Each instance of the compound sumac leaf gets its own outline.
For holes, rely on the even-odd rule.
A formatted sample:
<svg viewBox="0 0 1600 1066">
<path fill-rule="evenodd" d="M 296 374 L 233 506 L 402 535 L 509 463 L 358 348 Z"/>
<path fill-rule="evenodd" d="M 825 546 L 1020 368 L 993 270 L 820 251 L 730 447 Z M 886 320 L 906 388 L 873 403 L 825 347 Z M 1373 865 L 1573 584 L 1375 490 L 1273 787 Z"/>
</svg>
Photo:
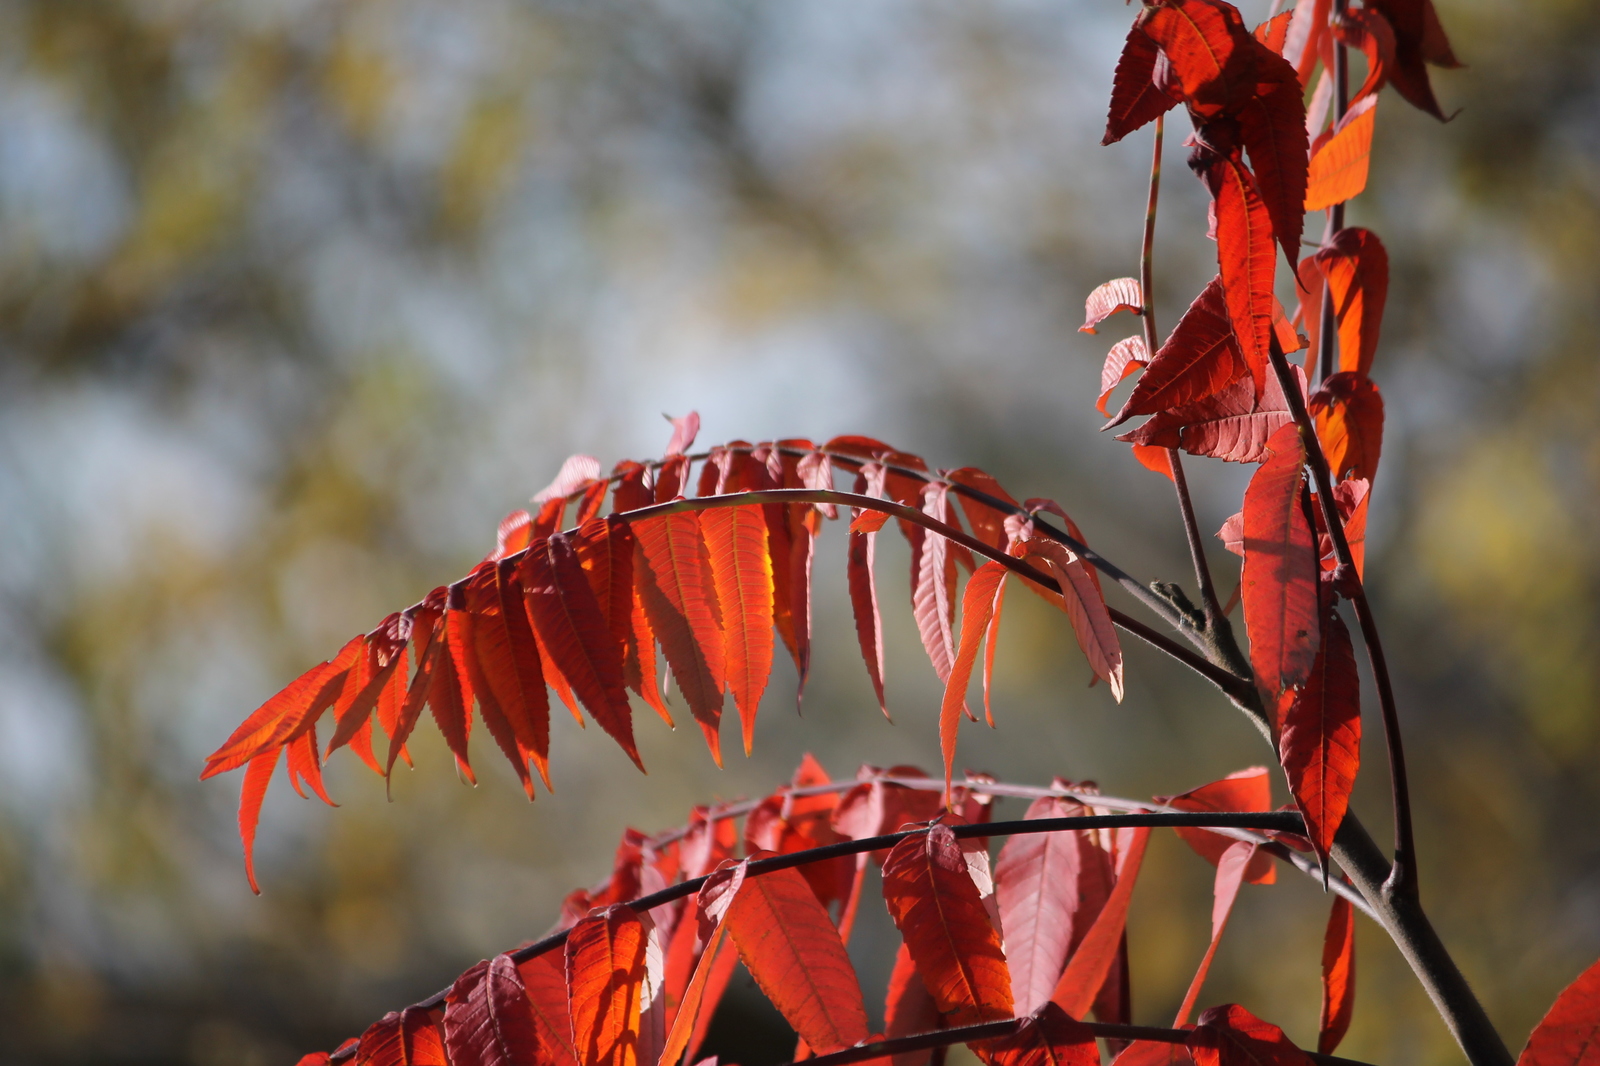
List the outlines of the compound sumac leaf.
<svg viewBox="0 0 1600 1066">
<path fill-rule="evenodd" d="M 540 1046 L 536 1025 L 517 967 L 508 955 L 503 954 L 470 968 L 456 980 L 447 997 L 443 1023 L 444 1041 L 452 1066 L 515 1066 L 538 1061 Z"/>
<path fill-rule="evenodd" d="M 958 841 L 947 826 L 936 825 L 926 834 L 902 839 L 891 851 L 883 870 L 884 893 L 888 908 L 931 997 L 953 1027 L 1011 1018 L 1013 1011 L 1011 983 L 999 935 L 990 920 Z"/>
<path fill-rule="evenodd" d="M 1306 680 L 1318 647 L 1318 561 L 1315 538 L 1303 501 L 1305 450 L 1298 428 L 1290 423 L 1279 429 L 1267 444 L 1268 455 L 1246 489 L 1243 512 L 1243 540 L 1242 597 L 1252 668 L 1269 707 L 1275 705 L 1281 692 Z"/>
</svg>

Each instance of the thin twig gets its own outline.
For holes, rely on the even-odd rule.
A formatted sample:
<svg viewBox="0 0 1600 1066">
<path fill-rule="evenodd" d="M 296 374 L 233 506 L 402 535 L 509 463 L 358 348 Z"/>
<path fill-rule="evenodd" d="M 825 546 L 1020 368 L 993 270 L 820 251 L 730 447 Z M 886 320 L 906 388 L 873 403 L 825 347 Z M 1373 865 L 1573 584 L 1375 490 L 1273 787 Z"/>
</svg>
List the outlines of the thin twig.
<svg viewBox="0 0 1600 1066">
<path fill-rule="evenodd" d="M 1270 337 L 1269 356 L 1307 452 L 1307 463 L 1315 480 L 1320 508 L 1334 548 L 1345 590 L 1356 614 L 1377 687 L 1388 756 L 1394 814 L 1395 845 L 1392 868 L 1383 890 L 1417 897 L 1418 888 L 1414 860 L 1414 842 L 1408 781 L 1395 697 L 1379 633 L 1337 509 L 1329 467 L 1301 392 L 1275 334 Z"/>
<path fill-rule="evenodd" d="M 1143 227 L 1140 258 L 1141 314 L 1147 357 L 1153 359 L 1158 349 L 1158 332 L 1155 315 L 1153 289 L 1153 247 L 1161 178 L 1164 135 L 1164 115 L 1156 117 L 1146 212 Z M 1181 453 L 1175 448 L 1168 448 L 1168 459 L 1200 596 L 1207 628 L 1214 626 L 1221 615 L 1182 464 Z"/>
</svg>

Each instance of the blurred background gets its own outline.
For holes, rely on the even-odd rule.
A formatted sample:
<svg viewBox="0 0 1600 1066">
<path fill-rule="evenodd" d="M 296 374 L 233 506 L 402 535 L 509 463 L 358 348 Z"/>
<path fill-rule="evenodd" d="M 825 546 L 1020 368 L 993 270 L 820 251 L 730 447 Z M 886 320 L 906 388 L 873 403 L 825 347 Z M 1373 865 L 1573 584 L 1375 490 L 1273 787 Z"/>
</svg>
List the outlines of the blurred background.
<svg viewBox="0 0 1600 1066">
<path fill-rule="evenodd" d="M 849 625 L 838 528 L 820 544 L 817 666 L 799 719 L 787 660 L 777 667 L 752 758 L 716 771 L 698 738 L 639 715 L 647 777 L 603 737 L 556 716 L 555 794 L 529 806 L 494 752 L 475 744 L 483 785 L 463 787 L 431 731 L 392 791 L 345 754 L 328 771 L 338 811 L 297 799 L 280 779 L 264 806 L 255 898 L 244 883 L 234 822 L 238 775 L 198 784 L 200 762 L 259 701 L 356 632 L 466 570 L 492 546 L 496 521 L 548 481 L 568 453 L 651 458 L 666 444 L 664 413 L 702 412 L 702 441 L 869 433 L 945 466 L 983 465 L 1016 493 L 1060 499 L 1098 547 L 1140 576 L 1190 579 L 1170 489 L 1103 434 L 1093 404 L 1104 350 L 1135 327 L 1124 315 L 1095 338 L 1074 332 L 1095 283 L 1135 272 L 1150 136 L 1099 148 L 1112 67 L 1133 12 L 1109 0 L 713 0 L 7 0 L 0 4 L 0 1023 L 8 1063 L 280 1064 L 336 1042 L 553 922 L 562 894 L 602 877 L 624 826 L 653 831 L 681 822 L 691 803 L 767 792 L 810 750 L 838 777 L 864 762 L 936 764 L 936 685 L 904 608 L 888 610 L 890 726 L 877 714 Z M 1600 953 L 1600 513 L 1600 63 L 1600 9 L 1589 0 L 1438 0 L 1464 70 L 1434 76 L 1451 124 L 1440 125 L 1385 94 L 1370 191 L 1350 212 L 1385 238 L 1396 272 L 1377 367 L 1389 416 L 1368 567 L 1399 685 L 1417 799 L 1425 900 L 1514 1052 L 1559 989 Z M 996 730 L 965 733 L 960 763 L 1028 783 L 1064 774 L 1128 796 L 1181 791 L 1271 756 L 1214 692 L 1132 646 L 1125 704 L 1093 688 L 1063 620 L 1014 595 L 1001 642 Z M 1314 1043 L 1325 897 L 1304 877 L 1246 891 L 1201 1005 L 1235 999 Z M 1209 935 L 1210 868 L 1173 838 L 1158 838 L 1136 904 L 1131 936 L 1136 1021 L 1169 1020 Z M 1363 925 L 1356 1021 L 1342 1052 L 1379 1063 L 1460 1061 L 1397 953 Z M 1164 330 L 1215 270 L 1200 188 L 1180 165 L 1186 121 L 1174 113 L 1158 242 L 1157 301 Z M 790 1049 L 745 987 L 719 1021 L 715 1049 L 745 1066 L 784 1062 Z M 1211 530 L 1236 509 L 1246 470 L 1190 461 L 1202 522 Z M 886 915 L 869 906 L 854 949 L 871 1001 L 880 995 L 891 951 Z M 1381 751 L 1372 721 L 1358 806 L 1380 841 L 1389 834 Z M 879 562 L 886 601 L 905 602 L 905 552 L 897 544 Z M 1219 546 L 1212 556 L 1229 591 L 1237 568 Z"/>
</svg>

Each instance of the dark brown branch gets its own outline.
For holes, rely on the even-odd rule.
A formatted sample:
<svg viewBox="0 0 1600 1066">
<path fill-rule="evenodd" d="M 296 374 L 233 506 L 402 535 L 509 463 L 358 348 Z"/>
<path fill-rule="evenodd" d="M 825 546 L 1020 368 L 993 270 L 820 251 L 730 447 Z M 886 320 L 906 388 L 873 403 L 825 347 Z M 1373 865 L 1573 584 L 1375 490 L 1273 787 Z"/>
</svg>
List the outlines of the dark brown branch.
<svg viewBox="0 0 1600 1066">
<path fill-rule="evenodd" d="M 1015 1032 L 1022 1019 L 1000 1021 L 943 1030 L 894 1039 L 877 1041 L 792 1063 L 786 1066 L 841 1066 L 896 1054 L 982 1041 L 1008 1036 Z M 1140 1040 L 1185 1045 L 1193 1034 L 1190 1030 L 1085 1021 L 1081 1022 L 1096 1038 L 1127 1041 Z M 1306 1051 L 1308 1058 L 1322 1066 L 1368 1066 L 1362 1062 Z"/>
<path fill-rule="evenodd" d="M 1393 864 L 1383 890 L 1388 893 L 1417 896 L 1412 818 L 1407 772 L 1393 688 L 1380 636 L 1334 500 L 1330 471 L 1303 397 L 1275 335 L 1271 336 L 1269 356 L 1304 443 L 1325 524 L 1332 540 L 1342 583 L 1354 608 L 1374 675 L 1384 727 L 1391 782 L 1395 839 Z"/>
</svg>

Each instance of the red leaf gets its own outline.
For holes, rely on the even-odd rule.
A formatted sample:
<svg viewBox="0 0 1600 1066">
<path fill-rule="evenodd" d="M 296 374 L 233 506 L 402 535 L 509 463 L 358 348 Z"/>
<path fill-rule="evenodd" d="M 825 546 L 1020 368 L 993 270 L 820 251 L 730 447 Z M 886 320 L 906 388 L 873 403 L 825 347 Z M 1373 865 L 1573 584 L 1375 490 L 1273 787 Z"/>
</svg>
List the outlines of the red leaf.
<svg viewBox="0 0 1600 1066">
<path fill-rule="evenodd" d="M 1292 9 L 1277 14 L 1259 24 L 1253 32 L 1253 37 L 1277 55 L 1282 56 L 1287 42 L 1287 36 L 1291 18 L 1296 12 Z"/>
<path fill-rule="evenodd" d="M 1054 1003 L 1046 1002 L 1038 1015 L 1024 1017 L 1013 1034 L 986 1042 L 982 1047 L 983 1058 L 992 1066 L 1099 1066 L 1100 1058 L 1094 1034 L 1087 1026 L 1071 1017 Z"/>
<path fill-rule="evenodd" d="M 978 468 L 965 467 L 944 472 L 948 481 L 985 494 L 1008 506 L 1002 510 L 958 492 L 962 509 L 974 537 L 992 547 L 1004 549 L 1010 542 L 1004 526 L 1007 518 L 1014 515 L 1017 502 L 993 477 Z"/>
<path fill-rule="evenodd" d="M 1302 88 L 1308 87 L 1311 75 L 1328 39 L 1331 0 L 1297 0 L 1281 52 L 1285 59 L 1295 67 Z"/>
<path fill-rule="evenodd" d="M 1221 277 L 1214 278 L 1192 303 L 1142 375 L 1129 398 L 1108 426 L 1116 426 L 1135 416 L 1153 414 L 1200 401 L 1216 395 L 1249 373 L 1237 344 L 1224 296 Z"/>
<path fill-rule="evenodd" d="M 1257 1018 L 1238 1005 L 1230 1004 L 1209 1009 L 1201 1017 L 1200 1024 L 1191 1037 L 1189 1047 L 1196 1066 L 1311 1066 L 1308 1056 L 1287 1039 L 1279 1028 Z"/>
<path fill-rule="evenodd" d="M 1230 4 L 1209 0 L 1168 0 L 1163 5 L 1147 7 L 1136 24 L 1161 48 L 1192 111 L 1202 119 L 1214 118 L 1250 94 L 1253 87 L 1253 51 L 1261 47 L 1244 28 L 1237 10 Z"/>
<path fill-rule="evenodd" d="M 1010 979 L 998 932 L 991 923 L 960 846 L 948 827 L 939 825 L 924 836 L 905 838 L 892 849 L 882 872 L 887 905 L 930 994 L 951 1025 L 960 1026 L 1012 1017 L 1013 1007 Z"/>
<path fill-rule="evenodd" d="M 1600 961 L 1589 968 L 1563 990 L 1533 1032 L 1519 1057 L 1517 1066 L 1593 1066 L 1600 1058 Z"/>
<path fill-rule="evenodd" d="M 634 576 L 645 611 L 677 683 L 704 734 L 713 757 L 721 765 L 719 731 L 725 671 L 721 618 L 707 552 L 695 512 L 668 515 L 633 523 L 638 549 Z"/>
<path fill-rule="evenodd" d="M 458 978 L 447 996 L 443 1025 L 445 1044 L 452 1066 L 513 1066 L 536 1061 L 540 1046 L 536 1025 L 518 970 L 509 955 L 502 954 L 489 961 L 480 962 Z"/>
<path fill-rule="evenodd" d="M 1201 991 L 1246 873 L 1256 853 L 1256 845 L 1245 841 L 1235 841 L 1224 852 L 1218 864 L 1214 884 L 1214 898 L 1212 914 L 1212 933 L 1210 943 L 1181 1004 L 1173 1026 L 1180 1027 L 1187 1022 Z"/>
<path fill-rule="evenodd" d="M 1245 147 L 1276 238 L 1292 270 L 1297 261 L 1303 228 L 1308 177 L 1306 111 L 1294 67 L 1276 54 L 1258 48 L 1255 60 L 1255 94 L 1236 109 L 1240 140 Z"/>
<path fill-rule="evenodd" d="M 1150 361 L 1147 345 L 1142 335 L 1136 335 L 1117 342 L 1110 350 L 1103 365 L 1101 377 L 1101 391 L 1096 404 L 1097 410 L 1103 415 L 1110 416 L 1106 406 L 1111 394 L 1120 382 L 1146 367 Z"/>
<path fill-rule="evenodd" d="M 1152 1041 L 1134 1041 L 1113 1059 L 1112 1066 L 1192 1066 L 1193 1060 L 1186 1045 L 1179 1043 L 1171 1043 Z"/>
<path fill-rule="evenodd" d="M 1279 429 L 1268 443 L 1269 456 L 1251 480 L 1244 497 L 1244 561 L 1242 571 L 1242 601 L 1256 683 L 1272 707 L 1283 690 L 1301 684 L 1307 677 L 1318 647 L 1318 557 L 1310 523 L 1303 504 L 1305 450 L 1297 427 L 1291 424 Z"/>
<path fill-rule="evenodd" d="M 1223 459 L 1229 462 L 1262 462 L 1268 455 L 1267 445 L 1273 434 L 1293 421 L 1282 391 L 1274 374 L 1258 398 L 1251 378 L 1243 377 L 1212 397 L 1159 413 L 1136 429 L 1115 438 L 1139 446 L 1179 448 L 1192 454 Z M 1295 375 L 1303 391 L 1304 374 L 1295 366 Z"/>
<path fill-rule="evenodd" d="M 730 971 L 738 955 L 728 941 L 726 924 L 720 922 L 705 947 L 690 979 L 669 1031 L 661 1058 L 662 1064 L 676 1064 L 689 1046 L 702 1020 L 702 1011 L 709 1018 L 724 987 L 714 982 L 714 974 Z M 692 938 L 692 931 L 685 931 Z"/>
<path fill-rule="evenodd" d="M 600 477 L 601 468 L 598 460 L 591 456 L 576 454 L 567 458 L 551 483 L 532 497 L 532 502 L 542 504 L 552 500 L 559 500 L 567 498 L 586 487 L 591 482 Z M 512 523 L 512 530 L 517 526 L 515 513 L 506 520 Z M 502 522 L 502 545 L 505 541 L 506 525 Z"/>
<path fill-rule="evenodd" d="M 363 1032 L 354 1057 L 355 1066 L 447 1066 L 441 1035 L 429 1011 L 410 1006 L 401 1012 L 390 1012 Z"/>
<path fill-rule="evenodd" d="M 996 894 L 1007 944 L 1014 1001 L 1018 1014 L 1030 1014 L 1049 1001 L 1075 941 L 1081 941 L 1103 906 L 1113 878 L 1107 855 L 1079 831 L 1012 835 L 1001 850 L 995 869 Z M 1080 804 L 1054 797 L 1035 799 L 1024 816 L 1028 819 L 1063 817 L 1087 813 Z"/>
<path fill-rule="evenodd" d="M 520 728 L 501 706 L 488 681 L 482 664 L 499 646 L 488 633 L 480 634 L 479 629 L 498 630 L 498 619 L 486 619 L 470 610 L 450 610 L 446 616 L 446 637 L 450 644 L 451 658 L 459 676 L 465 678 L 478 703 L 479 711 L 489 732 L 517 774 L 529 798 L 533 798 L 533 786 L 528 767 L 534 752 L 531 720 L 521 708 Z M 464 602 L 469 603 L 465 584 L 460 584 Z M 481 641 L 496 647 L 480 646 Z"/>
<path fill-rule="evenodd" d="M 571 536 L 561 533 L 528 547 L 518 574 L 528 615 L 552 664 L 558 664 L 576 696 L 641 771 L 644 767 L 634 743 L 634 713 L 629 705 L 622 670 L 622 652 L 611 630 L 611 624 L 586 575 Z"/>
<path fill-rule="evenodd" d="M 1071 957 L 1049 999 L 1073 1017 L 1082 1017 L 1094 1003 L 1121 950 L 1129 905 L 1141 867 L 1150 832 L 1148 827 L 1132 830 L 1129 845 L 1121 861 L 1116 884 L 1089 930 Z"/>
<path fill-rule="evenodd" d="M 1008 570 L 997 561 L 987 561 L 968 581 L 963 597 L 960 645 L 946 683 L 940 717 L 940 737 L 944 763 L 946 789 L 951 785 L 956 743 L 961 714 L 965 708 L 965 695 L 975 664 L 980 645 L 988 631 L 999 592 Z"/>
<path fill-rule="evenodd" d="M 864 1041 L 869 1034 L 859 981 L 834 924 L 799 870 L 784 869 L 744 878 L 727 910 L 726 921 L 744 963 L 759 987 L 811 1049 L 824 1055 Z M 758 851 L 752 858 L 768 857 Z"/>
<path fill-rule="evenodd" d="M 1084 562 L 1062 544 L 1046 537 L 1033 537 L 1024 542 L 1028 558 L 1043 562 L 1061 586 L 1060 604 L 1070 620 L 1078 643 L 1096 676 L 1108 682 L 1115 700 L 1120 703 L 1124 695 L 1123 662 L 1120 643 L 1098 584 Z"/>
<path fill-rule="evenodd" d="M 437 664 L 449 658 L 443 626 L 443 612 L 426 606 L 416 610 L 413 622 L 412 637 L 417 659 L 417 669 L 407 690 L 405 700 L 397 716 L 384 724 L 390 740 L 385 772 L 389 775 L 397 758 L 403 750 L 430 695 Z M 436 589 L 429 598 L 441 597 L 445 589 Z"/>
<path fill-rule="evenodd" d="M 1395 41 L 1395 63 L 1388 73 L 1389 80 L 1402 97 L 1416 107 L 1443 121 L 1444 116 L 1431 87 L 1427 63 L 1449 68 L 1458 66 L 1433 6 L 1431 0 L 1373 0 L 1369 8 L 1383 15 L 1392 28 Z"/>
<path fill-rule="evenodd" d="M 887 989 L 884 1016 L 886 1037 L 892 1039 L 929 1032 L 942 1027 L 939 1010 L 916 968 L 907 944 L 903 940 L 898 948 Z M 931 1061 L 933 1050 L 926 1050 L 896 1054 L 891 1060 L 892 1066 L 924 1066 Z"/>
<path fill-rule="evenodd" d="M 287 741 L 337 700 L 341 694 L 345 677 L 364 649 L 364 637 L 353 638 L 330 660 L 311 668 L 282 689 L 247 718 L 220 748 L 208 757 L 201 780 L 246 764 L 259 755 Z"/>
<path fill-rule="evenodd" d="M 1360 736 L 1359 677 L 1350 637 L 1337 612 L 1329 609 L 1322 623 L 1323 640 L 1303 689 L 1295 693 L 1283 710 L 1278 725 L 1280 755 L 1291 790 L 1307 824 L 1307 835 L 1324 863 L 1346 811 L 1358 769 Z"/>
<path fill-rule="evenodd" d="M 1394 67 L 1396 42 L 1392 28 L 1382 14 L 1373 8 L 1346 12 L 1343 19 L 1332 28 L 1335 38 L 1349 47 L 1361 50 L 1366 55 L 1368 74 L 1352 99 L 1357 103 L 1367 96 L 1376 95 L 1388 81 L 1387 72 Z"/>
<path fill-rule="evenodd" d="M 1355 984 L 1355 945 L 1353 907 L 1345 897 L 1335 894 L 1326 931 L 1322 959 L 1322 1003 L 1319 1021 L 1318 1052 L 1327 1056 L 1334 1052 L 1348 1030 L 1353 1013 Z M 1600 1022 L 1600 1010 L 1595 1016 Z"/>
<path fill-rule="evenodd" d="M 517 967 L 532 1014 L 542 1053 L 537 1061 L 543 1066 L 576 1066 L 576 1059 L 571 1042 L 572 1030 L 563 956 L 548 952 L 521 963 Z"/>
<path fill-rule="evenodd" d="M 1369 95 L 1356 102 L 1339 123 L 1330 138 L 1320 144 L 1310 160 L 1304 206 L 1306 211 L 1318 211 L 1353 199 L 1363 191 L 1367 181 L 1377 99 L 1376 95 Z"/>
<path fill-rule="evenodd" d="M 932 790 L 915 789 L 877 779 L 881 772 L 872 767 L 863 767 L 862 774 L 872 773 L 842 796 L 832 814 L 830 824 L 846 839 L 865 839 L 899 831 L 904 825 L 927 823 L 944 808 L 940 793 Z M 912 766 L 898 766 L 882 772 L 881 776 L 926 778 L 924 771 Z M 881 863 L 887 858 L 888 848 L 871 854 Z"/>
<path fill-rule="evenodd" d="M 539 652 L 527 616 L 522 588 L 510 560 L 482 568 L 462 586 L 462 593 L 470 618 L 471 639 L 477 676 L 470 677 L 486 724 L 509 759 L 513 757 L 503 736 L 508 730 L 516 744 L 519 759 L 530 758 L 549 789 L 548 760 L 549 746 L 549 704 Z"/>
<path fill-rule="evenodd" d="M 1375 233 L 1361 228 L 1346 228 L 1335 235 L 1333 241 L 1314 257 L 1331 287 L 1340 345 L 1339 370 L 1369 374 L 1376 350 L 1388 290 L 1389 266 L 1386 250 Z"/>
<path fill-rule="evenodd" d="M 874 569 L 877 531 L 888 517 L 881 512 L 858 510 L 849 532 L 847 567 L 847 579 L 858 643 L 882 713 L 888 718 L 883 682 L 884 664 L 882 622 L 876 589 Z M 857 494 L 882 493 L 882 466 L 868 464 L 878 472 L 876 487 L 865 469 L 857 475 L 854 490 Z M 876 521 L 876 526 L 857 529 L 857 524 L 869 519 Z"/>
<path fill-rule="evenodd" d="M 1257 766 L 1238 771 L 1222 779 L 1173 797 L 1157 797 L 1157 801 L 1180 810 L 1196 812 L 1263 812 L 1272 809 L 1270 773 L 1266 767 Z M 1235 841 L 1229 837 L 1204 829 L 1186 827 L 1174 830 L 1195 852 L 1216 867 Z M 1247 871 L 1246 879 L 1255 884 L 1269 884 L 1275 882 L 1275 867 L 1267 853 L 1260 853 Z"/>
<path fill-rule="evenodd" d="M 1137 461 L 1147 469 L 1166 476 L 1169 480 L 1173 480 L 1171 449 L 1141 444 L 1134 444 L 1130 450 Z"/>
<path fill-rule="evenodd" d="M 773 586 L 764 515 L 759 505 L 709 509 L 701 515 L 701 528 L 705 535 L 718 601 L 723 613 L 724 657 L 727 681 L 740 716 L 745 753 L 750 754 L 757 709 L 771 671 L 773 656 Z"/>
<path fill-rule="evenodd" d="M 1097 287 L 1086 300 L 1084 325 L 1079 328 L 1079 332 L 1097 334 L 1097 328 L 1104 320 L 1121 311 L 1129 311 L 1136 315 L 1141 313 L 1141 293 L 1139 280 L 1132 278 L 1119 278 L 1104 283 Z"/>
<path fill-rule="evenodd" d="M 253 893 L 260 895 L 253 868 L 253 849 L 262 803 L 282 749 L 276 746 L 251 759 L 247 765 L 241 789 L 241 800 L 238 819 L 247 877 Z"/>
<path fill-rule="evenodd" d="M 1160 53 L 1154 41 L 1137 25 L 1130 30 L 1115 71 L 1106 130 L 1102 145 L 1112 144 L 1168 111 L 1179 101 L 1155 84 L 1154 74 Z"/>
<path fill-rule="evenodd" d="M 666 416 L 674 428 L 664 455 L 668 457 L 682 455 L 692 446 L 702 423 L 698 412 L 691 410 L 687 415 L 679 417 Z"/>
<path fill-rule="evenodd" d="M 1275 257 L 1272 218 L 1254 177 L 1236 156 L 1217 156 L 1204 172 L 1214 195 L 1219 264 L 1225 300 L 1238 344 L 1254 379 L 1256 395 L 1260 396 L 1272 374 L 1269 365 L 1269 343 L 1273 328 Z M 1298 242 L 1298 230 L 1293 235 Z"/>
<path fill-rule="evenodd" d="M 436 638 L 444 643 L 435 664 L 435 676 L 429 692 L 429 704 L 434 720 L 456 761 L 459 770 L 469 783 L 476 784 L 476 779 L 468 761 L 468 746 L 474 690 L 464 668 L 465 659 L 469 652 L 460 639 L 460 618 L 466 613 L 461 610 L 447 610 Z"/>
<path fill-rule="evenodd" d="M 649 937 L 648 916 L 638 915 L 625 906 L 615 905 L 587 916 L 573 927 L 566 943 L 566 972 L 572 1023 L 573 1045 L 580 1066 L 652 1066 L 640 1061 L 638 1045 L 643 992 L 646 981 L 646 955 Z"/>
</svg>

